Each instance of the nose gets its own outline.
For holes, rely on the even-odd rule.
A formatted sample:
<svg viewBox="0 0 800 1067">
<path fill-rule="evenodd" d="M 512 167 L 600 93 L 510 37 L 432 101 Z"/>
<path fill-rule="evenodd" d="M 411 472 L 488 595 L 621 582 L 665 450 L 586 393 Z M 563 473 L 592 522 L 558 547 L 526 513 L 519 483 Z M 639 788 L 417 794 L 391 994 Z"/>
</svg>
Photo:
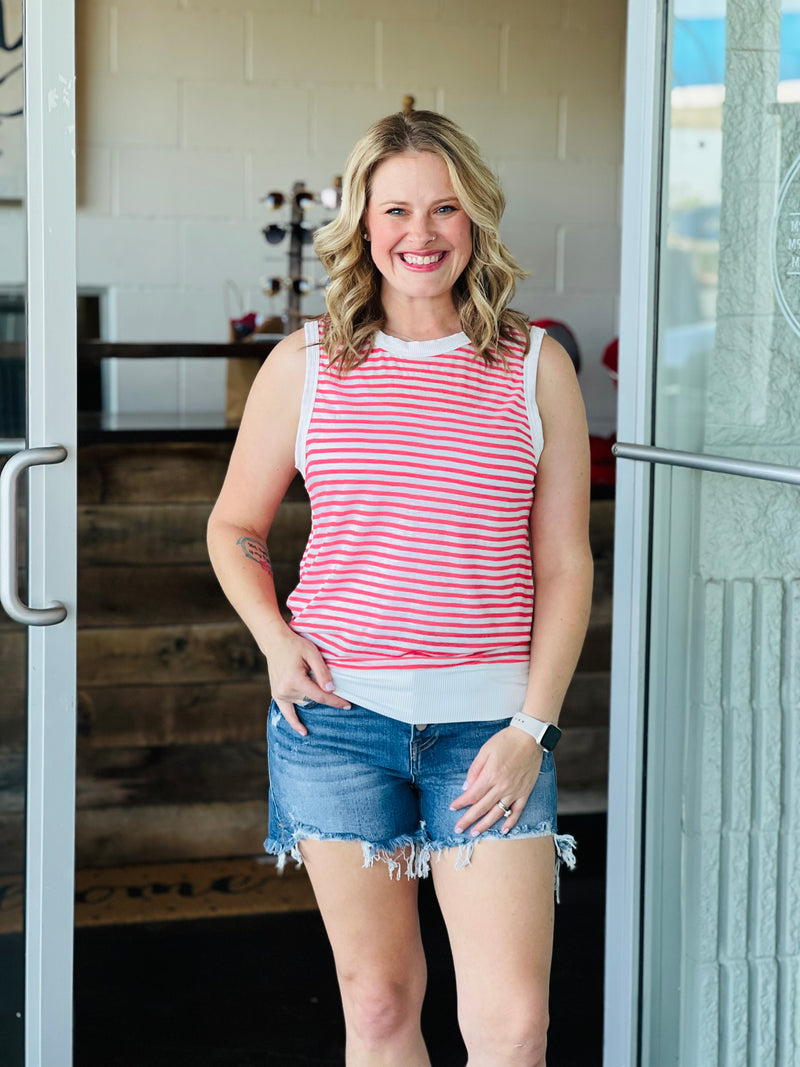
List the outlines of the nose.
<svg viewBox="0 0 800 1067">
<path fill-rule="evenodd" d="M 419 247 L 432 242 L 436 239 L 436 232 L 432 220 L 426 215 L 421 215 L 414 218 L 410 229 L 410 235 L 415 242 L 418 242 Z"/>
</svg>

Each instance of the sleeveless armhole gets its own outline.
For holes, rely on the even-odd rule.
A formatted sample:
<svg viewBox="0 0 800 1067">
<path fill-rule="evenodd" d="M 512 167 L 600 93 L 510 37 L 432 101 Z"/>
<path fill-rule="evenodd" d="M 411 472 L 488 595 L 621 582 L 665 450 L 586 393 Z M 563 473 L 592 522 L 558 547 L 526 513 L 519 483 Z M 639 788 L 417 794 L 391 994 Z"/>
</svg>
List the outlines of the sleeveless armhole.
<svg viewBox="0 0 800 1067">
<path fill-rule="evenodd" d="M 306 322 L 305 326 L 306 358 L 306 370 L 295 449 L 295 467 L 305 478 L 306 456 L 306 443 L 318 382 L 320 356 L 320 324 L 318 320 Z"/>
<path fill-rule="evenodd" d="M 531 327 L 531 342 L 529 351 L 524 359 L 524 388 L 526 405 L 534 451 L 538 465 L 544 444 L 543 430 L 542 423 L 536 399 L 536 388 L 538 364 L 541 347 L 546 331 L 540 327 Z"/>
</svg>

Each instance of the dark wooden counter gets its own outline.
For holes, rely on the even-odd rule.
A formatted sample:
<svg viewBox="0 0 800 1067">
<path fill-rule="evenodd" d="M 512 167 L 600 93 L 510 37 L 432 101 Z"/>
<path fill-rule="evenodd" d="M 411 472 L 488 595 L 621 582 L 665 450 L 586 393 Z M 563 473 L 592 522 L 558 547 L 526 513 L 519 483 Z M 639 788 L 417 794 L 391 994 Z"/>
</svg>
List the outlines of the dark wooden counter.
<svg viewBox="0 0 800 1067">
<path fill-rule="evenodd" d="M 78 437 L 80 445 L 108 443 L 167 442 L 232 442 L 236 435 L 236 426 L 227 425 L 223 411 L 175 413 L 111 413 L 100 410 L 100 369 L 103 361 L 110 359 L 132 360 L 177 358 L 206 359 L 249 359 L 262 361 L 283 337 L 278 334 L 255 335 L 252 340 L 234 344 L 219 343 L 127 342 L 81 341 L 77 346 L 78 384 L 79 406 L 84 407 L 78 414 Z M 24 364 L 25 346 L 24 342 L 0 342 L 0 359 Z M 24 423 L 24 398 L 21 394 L 16 404 L 9 404 L 12 427 L 17 432 Z M 90 397 L 92 410 L 86 410 L 85 397 Z M 19 388 L 24 390 L 24 374 L 19 377 Z M 22 436 L 15 431 L 12 436 Z"/>
<path fill-rule="evenodd" d="M 252 342 L 243 342 L 235 344 L 196 342 L 135 342 L 81 341 L 77 343 L 77 359 L 79 364 L 97 363 L 110 358 L 136 359 L 173 358 L 262 358 L 284 337 L 280 335 L 260 335 Z M 25 359 L 25 342 L 0 342 L 0 359 Z"/>
<path fill-rule="evenodd" d="M 234 442 L 238 428 L 227 423 L 223 412 L 160 413 L 135 413 L 80 412 L 78 416 L 78 439 L 80 447 L 105 443 L 110 444 L 216 442 Z"/>
</svg>

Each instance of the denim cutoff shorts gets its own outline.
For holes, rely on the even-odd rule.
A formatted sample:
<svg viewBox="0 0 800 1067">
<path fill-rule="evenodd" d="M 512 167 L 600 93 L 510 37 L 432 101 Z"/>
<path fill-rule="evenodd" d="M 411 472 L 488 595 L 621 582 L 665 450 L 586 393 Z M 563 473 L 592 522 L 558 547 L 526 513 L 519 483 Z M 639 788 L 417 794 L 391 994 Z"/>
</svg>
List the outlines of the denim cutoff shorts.
<svg viewBox="0 0 800 1067">
<path fill-rule="evenodd" d="M 469 829 L 458 835 L 453 827 L 465 811 L 450 811 L 450 804 L 462 793 L 467 773 L 481 746 L 494 734 L 507 726 L 511 719 L 487 721 L 409 725 L 355 704 L 348 710 L 314 702 L 298 705 L 298 712 L 309 733 L 303 737 L 290 727 L 273 701 L 268 712 L 269 800 L 269 835 L 263 844 L 267 852 L 276 855 L 281 869 L 288 853 L 300 864 L 302 860 L 298 845 L 302 839 L 360 841 L 366 868 L 377 860 L 386 863 L 391 876 L 423 877 L 429 874 L 432 855 L 440 859 L 443 849 L 456 849 L 455 868 L 468 866 L 475 845 L 479 840 L 526 838 L 553 835 L 556 853 L 556 889 L 561 861 L 574 868 L 574 837 L 556 834 L 557 779 L 552 754 L 545 752 L 537 782 L 517 823 L 506 835 L 500 834 L 504 820 L 500 812 L 497 824 L 473 839 Z"/>
</svg>

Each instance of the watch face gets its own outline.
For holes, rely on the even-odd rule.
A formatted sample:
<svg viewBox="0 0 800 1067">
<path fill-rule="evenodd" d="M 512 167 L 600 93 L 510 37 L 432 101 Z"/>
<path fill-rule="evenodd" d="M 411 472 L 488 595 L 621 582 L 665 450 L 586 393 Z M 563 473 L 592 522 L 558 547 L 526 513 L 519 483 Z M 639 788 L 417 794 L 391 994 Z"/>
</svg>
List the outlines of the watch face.
<svg viewBox="0 0 800 1067">
<path fill-rule="evenodd" d="M 551 752 L 556 746 L 562 735 L 562 731 L 555 725 L 549 724 L 540 741 L 541 748 Z"/>
</svg>

